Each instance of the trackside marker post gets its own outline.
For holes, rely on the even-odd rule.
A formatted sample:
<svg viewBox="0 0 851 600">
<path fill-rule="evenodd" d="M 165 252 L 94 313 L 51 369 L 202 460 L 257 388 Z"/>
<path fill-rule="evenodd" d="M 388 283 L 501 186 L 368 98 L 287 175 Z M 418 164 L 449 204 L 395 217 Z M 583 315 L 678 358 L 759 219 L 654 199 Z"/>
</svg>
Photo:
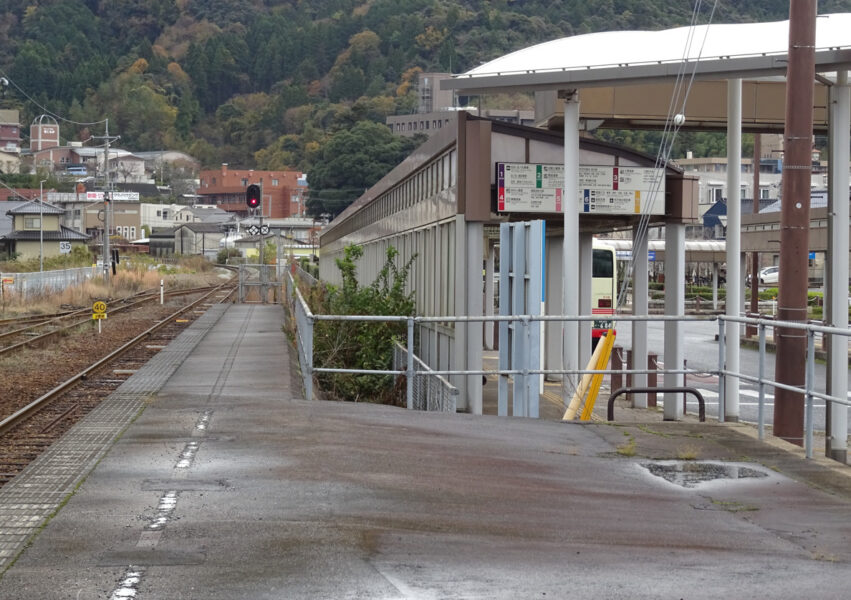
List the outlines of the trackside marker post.
<svg viewBox="0 0 851 600">
<path fill-rule="evenodd" d="M 102 330 L 101 323 L 102 320 L 107 318 L 107 304 L 102 301 L 95 301 L 92 307 L 92 319 L 97 320 L 98 324 L 98 333 L 100 334 Z"/>
</svg>

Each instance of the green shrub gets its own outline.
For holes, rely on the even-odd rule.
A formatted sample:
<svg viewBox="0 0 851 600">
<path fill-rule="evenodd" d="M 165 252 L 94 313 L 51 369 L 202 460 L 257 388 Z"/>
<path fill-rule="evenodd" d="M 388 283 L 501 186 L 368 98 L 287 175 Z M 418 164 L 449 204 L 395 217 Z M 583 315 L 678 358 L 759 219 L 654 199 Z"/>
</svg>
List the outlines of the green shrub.
<svg viewBox="0 0 851 600">
<path fill-rule="evenodd" d="M 413 315 L 415 307 L 413 292 L 405 294 L 405 287 L 414 256 L 401 268 L 396 267 L 397 249 L 388 246 L 384 265 L 375 281 L 367 286 L 359 286 L 355 262 L 364 254 L 362 247 L 353 245 L 347 247 L 343 258 L 335 261 L 342 274 L 343 283 L 339 289 L 316 286 L 308 293 L 308 301 L 314 313 L 341 315 Z M 406 322 L 322 321 L 316 321 L 314 327 L 314 367 L 389 370 L 392 366 L 393 346 L 395 339 L 404 339 L 407 331 Z M 392 402 L 393 375 L 320 374 L 317 378 L 323 390 L 337 398 L 353 401 Z"/>
</svg>

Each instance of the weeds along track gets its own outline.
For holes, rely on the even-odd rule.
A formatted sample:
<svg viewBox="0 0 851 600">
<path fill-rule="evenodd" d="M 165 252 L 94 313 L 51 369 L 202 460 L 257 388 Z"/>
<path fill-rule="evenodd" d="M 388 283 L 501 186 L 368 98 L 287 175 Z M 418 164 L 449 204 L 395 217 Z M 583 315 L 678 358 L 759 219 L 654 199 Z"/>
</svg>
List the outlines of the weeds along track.
<svg viewBox="0 0 851 600">
<path fill-rule="evenodd" d="M 147 301 L 135 302 L 133 310 L 110 311 L 99 335 L 87 308 L 87 325 L 76 324 L 66 328 L 64 333 L 37 347 L 24 347 L 13 353 L 0 357 L 0 377 L 4 390 L 0 403 L 0 486 L 9 481 L 150 359 L 183 331 L 212 304 L 231 301 L 235 288 L 233 281 L 216 287 L 187 290 L 169 296 L 163 305 Z"/>
<path fill-rule="evenodd" d="M 29 347 L 35 347 L 48 342 L 55 337 L 69 332 L 75 328 L 86 326 L 92 321 L 92 311 L 91 306 L 62 313 L 40 316 L 28 316 L 0 321 L 0 356 Z M 124 299 L 106 301 L 111 315 L 135 310 L 160 299 L 159 291 L 147 291 Z M 170 299 L 182 296 L 189 296 L 213 290 L 215 286 L 198 287 L 171 291 L 164 294 L 164 298 Z"/>
</svg>

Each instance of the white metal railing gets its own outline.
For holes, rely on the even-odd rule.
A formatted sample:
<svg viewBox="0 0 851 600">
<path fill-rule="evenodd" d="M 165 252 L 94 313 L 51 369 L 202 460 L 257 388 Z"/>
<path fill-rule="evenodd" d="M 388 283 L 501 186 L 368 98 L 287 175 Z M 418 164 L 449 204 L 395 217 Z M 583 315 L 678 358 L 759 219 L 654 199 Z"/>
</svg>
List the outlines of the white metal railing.
<svg viewBox="0 0 851 600">
<path fill-rule="evenodd" d="M 416 375 L 413 380 L 412 398 L 410 409 L 433 412 L 456 412 L 459 390 L 442 376 L 434 374 L 433 370 L 417 356 L 413 355 L 414 368 Z M 393 363 L 393 369 L 399 373 L 407 371 L 409 351 L 398 341 L 394 344 Z"/>
<path fill-rule="evenodd" d="M 650 321 L 710 322 L 717 321 L 719 326 L 718 368 L 714 370 L 698 369 L 608 369 L 599 371 L 582 369 L 503 369 L 437 370 L 431 369 L 416 357 L 413 353 L 415 324 L 440 323 L 559 321 L 599 321 L 599 316 L 536 315 L 488 316 L 444 316 L 428 317 L 361 315 L 314 315 L 310 311 L 291 277 L 287 277 L 287 291 L 299 331 L 296 336 L 306 394 L 309 399 L 312 395 L 312 373 L 340 373 L 390 375 L 406 374 L 407 378 L 407 407 L 412 410 L 420 405 L 415 399 L 417 392 L 416 379 L 468 375 L 508 375 L 513 376 L 583 374 L 623 375 L 650 374 L 717 375 L 719 379 L 719 421 L 723 422 L 725 406 L 724 392 L 725 378 L 730 376 L 759 385 L 758 425 L 760 440 L 765 438 L 765 386 L 788 390 L 804 395 L 805 404 L 804 445 L 808 459 L 813 457 L 813 403 L 816 398 L 850 407 L 848 397 L 840 397 L 819 393 L 814 390 L 815 340 L 817 334 L 851 336 L 851 329 L 840 329 L 813 324 L 717 315 L 700 316 L 666 315 L 637 316 L 633 315 L 616 315 L 615 320 L 619 322 Z M 341 368 L 313 368 L 313 323 L 319 320 L 345 321 L 407 322 L 407 341 L 404 361 L 398 357 L 394 358 L 394 370 L 345 369 Z M 805 331 L 808 339 L 806 381 L 803 387 L 788 386 L 765 377 L 766 327 L 795 329 Z M 727 371 L 725 363 L 726 321 L 758 327 L 760 351 L 759 370 L 757 377 L 740 372 Z"/>
<path fill-rule="evenodd" d="M 91 267 L 80 267 L 76 268 L 36 272 L 12 273 L 0 273 L 0 281 L 3 281 L 2 288 L 3 294 L 15 295 L 24 299 L 33 298 L 48 293 L 58 292 L 88 280 L 99 274 L 101 270 Z"/>
<path fill-rule="evenodd" d="M 758 427 L 759 439 L 763 440 L 765 436 L 765 387 L 769 386 L 775 389 L 783 389 L 804 395 L 804 446 L 807 458 L 813 458 L 814 420 L 813 416 L 814 402 L 815 398 L 851 407 L 851 403 L 847 397 L 840 397 L 819 393 L 814 390 L 815 382 L 816 335 L 840 335 L 846 337 L 851 336 L 851 330 L 834 328 L 816 324 L 741 317 L 719 316 L 719 421 L 723 422 L 725 411 L 724 383 L 727 376 L 732 376 L 758 385 Z M 806 332 L 807 342 L 805 381 L 803 388 L 782 384 L 765 377 L 766 331 L 767 327 L 790 329 Z M 738 372 L 727 371 L 724 366 L 725 347 L 726 343 L 725 322 L 733 322 L 757 327 L 759 340 L 759 364 L 757 377 Z"/>
</svg>

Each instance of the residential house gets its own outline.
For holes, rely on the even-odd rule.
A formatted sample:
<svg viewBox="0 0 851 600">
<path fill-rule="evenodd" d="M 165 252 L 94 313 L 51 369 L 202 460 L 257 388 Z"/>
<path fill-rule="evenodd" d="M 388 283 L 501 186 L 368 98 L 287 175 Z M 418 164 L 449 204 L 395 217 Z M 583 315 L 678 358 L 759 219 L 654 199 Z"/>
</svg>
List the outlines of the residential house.
<svg viewBox="0 0 851 600">
<path fill-rule="evenodd" d="M 10 208 L 4 214 L 11 218 L 11 228 L 0 239 L 6 257 L 17 255 L 24 260 L 41 256 L 50 257 L 70 253 L 74 246 L 84 246 L 90 237 L 61 225 L 60 219 L 64 212 L 63 208 L 38 200 L 32 200 L 27 202 L 9 202 Z"/>
<path fill-rule="evenodd" d="M 174 228 L 174 252 L 183 255 L 202 255 L 214 261 L 220 248 L 220 241 L 224 238 L 225 234 L 221 226 L 216 223 L 187 223 Z"/>
</svg>

